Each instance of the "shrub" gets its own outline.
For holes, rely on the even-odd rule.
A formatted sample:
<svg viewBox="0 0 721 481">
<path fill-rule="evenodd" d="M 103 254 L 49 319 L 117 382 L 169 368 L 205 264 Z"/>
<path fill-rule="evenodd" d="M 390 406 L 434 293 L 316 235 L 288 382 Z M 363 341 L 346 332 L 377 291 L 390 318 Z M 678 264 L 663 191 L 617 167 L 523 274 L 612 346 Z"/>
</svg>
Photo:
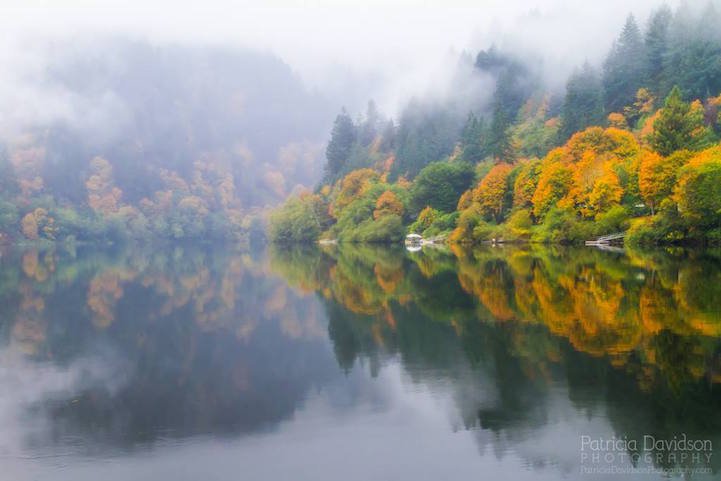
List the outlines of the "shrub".
<svg viewBox="0 0 721 481">
<path fill-rule="evenodd" d="M 627 209 L 619 205 L 611 207 L 608 211 L 596 215 L 595 221 L 592 225 L 593 234 L 599 236 L 626 230 L 629 225 L 629 215 Z"/>
<path fill-rule="evenodd" d="M 556 208 L 552 208 L 545 216 L 544 221 L 533 235 L 532 240 L 537 242 L 556 243 L 574 243 L 581 242 L 591 237 L 591 226 L 587 223 L 582 222 L 573 211 L 568 209 Z"/>
<path fill-rule="evenodd" d="M 530 213 L 530 211 L 526 209 L 520 209 L 513 213 L 510 217 L 507 223 L 506 235 L 504 237 L 509 239 L 529 239 L 531 236 L 531 230 L 533 225 Z"/>
</svg>

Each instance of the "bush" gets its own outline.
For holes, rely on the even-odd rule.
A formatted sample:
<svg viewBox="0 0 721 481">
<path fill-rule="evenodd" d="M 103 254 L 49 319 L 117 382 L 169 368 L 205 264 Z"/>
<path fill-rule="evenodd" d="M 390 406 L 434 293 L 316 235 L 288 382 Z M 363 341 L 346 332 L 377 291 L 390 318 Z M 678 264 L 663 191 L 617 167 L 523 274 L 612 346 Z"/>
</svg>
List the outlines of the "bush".
<svg viewBox="0 0 721 481">
<path fill-rule="evenodd" d="M 493 239 L 497 239 L 501 237 L 502 228 L 494 224 L 487 223 L 483 221 L 480 221 L 473 230 L 472 234 L 472 238 L 473 242 L 478 243 L 485 241 L 488 241 Z"/>
<path fill-rule="evenodd" d="M 459 212 L 451 212 L 453 213 L 444 214 L 437 217 L 433 223 L 424 231 L 423 235 L 428 236 L 436 236 L 440 234 L 449 232 L 454 229 L 460 214 Z"/>
<path fill-rule="evenodd" d="M 401 242 L 404 238 L 404 231 L 401 216 L 390 214 L 392 215 L 386 215 L 376 220 L 369 219 L 360 224 L 357 228 L 346 232 L 341 240 L 355 242 L 380 243 L 390 243 Z"/>
<path fill-rule="evenodd" d="M 503 237 L 509 240 L 525 240 L 530 238 L 533 224 L 529 210 L 525 209 L 520 209 L 513 213 L 507 222 L 507 228 Z"/>
<path fill-rule="evenodd" d="M 668 214 L 659 214 L 652 217 L 644 217 L 630 220 L 630 227 L 627 232 L 625 242 L 632 245 L 651 245 L 673 243 L 685 239 L 687 235 L 679 221 L 679 220 Z"/>
<path fill-rule="evenodd" d="M 532 240 L 536 242 L 553 243 L 560 243 L 564 244 L 581 242 L 591 237 L 592 233 L 590 224 L 582 222 L 573 211 L 568 209 L 556 208 L 552 208 L 546 215 L 544 221 L 533 235 Z"/>
<path fill-rule="evenodd" d="M 312 204 L 309 198 L 291 198 L 279 209 L 271 215 L 269 232 L 271 240 L 275 242 L 311 242 L 317 240 L 321 232 L 320 225 L 318 221 Z M 180 226 L 176 225 L 174 234 L 183 236 Z"/>
<path fill-rule="evenodd" d="M 597 214 L 595 218 L 595 222 L 592 225 L 593 235 L 600 236 L 627 230 L 629 225 L 629 215 L 627 209 L 620 205 L 616 205 L 605 212 Z"/>
<path fill-rule="evenodd" d="M 455 243 L 469 243 L 473 242 L 473 230 L 479 223 L 483 222 L 480 215 L 476 209 L 470 208 L 460 213 L 456 223 L 456 227 L 451 234 L 449 240 Z"/>
</svg>

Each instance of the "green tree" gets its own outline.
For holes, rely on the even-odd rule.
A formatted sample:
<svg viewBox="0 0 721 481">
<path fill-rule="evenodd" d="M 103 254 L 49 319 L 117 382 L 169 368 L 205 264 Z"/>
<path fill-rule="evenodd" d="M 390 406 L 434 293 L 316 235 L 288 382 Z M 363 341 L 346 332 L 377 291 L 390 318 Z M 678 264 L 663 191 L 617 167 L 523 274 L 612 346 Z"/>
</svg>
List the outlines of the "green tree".
<svg viewBox="0 0 721 481">
<path fill-rule="evenodd" d="M 721 147 L 717 146 L 699 153 L 693 158 L 680 171 L 674 193 L 678 206 L 678 210 L 682 217 L 693 226 L 710 227 L 721 227 Z"/>
<path fill-rule="evenodd" d="M 375 103 L 372 99 L 368 103 L 365 117 L 359 127 L 359 132 L 358 139 L 360 144 L 364 146 L 369 146 L 375 139 L 378 134 L 378 132 L 381 122 L 381 118 Z"/>
<path fill-rule="evenodd" d="M 416 178 L 411 188 L 410 206 L 412 213 L 416 214 L 428 206 L 443 212 L 450 212 L 454 210 L 461 195 L 470 187 L 473 180 L 473 169 L 471 165 L 465 162 L 457 162 L 445 161 L 443 162 L 434 162 L 423 168 Z"/>
<path fill-rule="evenodd" d="M 561 113 L 560 141 L 565 141 L 574 133 L 593 125 L 602 125 L 604 121 L 603 101 L 601 84 L 596 72 L 587 61 L 581 69 L 574 72 L 569 79 L 566 86 L 566 93 Z"/>
<path fill-rule="evenodd" d="M 332 180 L 336 179 L 343 170 L 344 166 L 350 155 L 354 143 L 356 139 L 356 129 L 351 118 L 343 108 L 341 112 L 336 118 L 331 134 L 331 138 L 326 149 L 326 157 L 327 161 L 326 170 L 326 175 L 327 179 Z"/>
<path fill-rule="evenodd" d="M 17 194 L 18 188 L 15 172 L 11 163 L 10 162 L 7 151 L 3 148 L 0 148 L 0 197 L 8 197 Z"/>
<path fill-rule="evenodd" d="M 448 106 L 437 104 L 427 104 L 413 99 L 404 110 L 401 116 L 397 137 L 396 158 L 391 171 L 393 177 L 402 176 L 414 177 L 423 168 L 430 163 L 449 156 L 452 152 L 455 146 L 461 126 L 461 121 Z"/>
<path fill-rule="evenodd" d="M 328 220 L 322 213 L 328 210 L 322 208 L 320 199 L 317 195 L 302 194 L 302 195 L 288 199 L 285 204 L 275 211 L 270 218 L 269 232 L 271 241 L 280 243 L 289 242 L 311 242 L 317 240 Z"/>
<path fill-rule="evenodd" d="M 647 86 L 657 95 L 661 93 L 664 71 L 665 59 L 668 53 L 668 43 L 669 27 L 672 17 L 671 9 L 667 6 L 664 6 L 654 12 L 650 18 L 644 38 L 645 52 L 645 70 Z"/>
<path fill-rule="evenodd" d="M 654 131 L 651 137 L 651 143 L 655 150 L 665 157 L 677 150 L 689 148 L 693 148 L 695 132 L 699 129 L 703 129 L 703 115 L 699 116 L 689 103 L 683 101 L 681 91 L 676 85 L 666 99 L 659 117 L 654 123 Z"/>
<path fill-rule="evenodd" d="M 485 158 L 488 154 L 485 143 L 486 129 L 485 123 L 483 118 L 478 118 L 475 114 L 470 113 L 461 134 L 461 144 L 463 151 L 463 159 L 474 164 L 479 162 Z"/>
<path fill-rule="evenodd" d="M 642 85 L 644 79 L 645 51 L 641 33 L 633 15 L 629 15 L 619 37 L 613 46 L 604 63 L 603 74 L 603 84 L 606 110 L 610 112 L 621 112 L 623 107 L 632 103 L 638 90 Z"/>
</svg>

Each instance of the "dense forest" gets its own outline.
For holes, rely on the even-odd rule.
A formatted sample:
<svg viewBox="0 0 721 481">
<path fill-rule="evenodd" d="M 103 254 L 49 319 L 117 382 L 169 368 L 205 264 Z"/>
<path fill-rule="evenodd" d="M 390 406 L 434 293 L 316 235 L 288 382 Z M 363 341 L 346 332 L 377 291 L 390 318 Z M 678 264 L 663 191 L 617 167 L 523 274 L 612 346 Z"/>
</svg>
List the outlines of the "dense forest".
<svg viewBox="0 0 721 481">
<path fill-rule="evenodd" d="M 721 242 L 721 29 L 721 15 L 712 4 L 699 11 L 684 4 L 675 11 L 661 6 L 642 26 L 630 14 L 600 67 L 585 62 L 568 77 L 564 92 L 556 92 L 545 84 L 535 62 L 493 46 L 478 53 L 474 61 L 461 57 L 458 68 L 472 68 L 471 82 L 493 86 L 492 95 L 472 97 L 473 88 L 460 89 L 444 101 L 412 100 L 395 120 L 384 118 L 371 101 L 365 115 L 355 120 L 344 110 L 337 116 L 326 151 L 327 161 L 322 184 L 314 191 L 290 197 L 271 217 L 270 234 L 275 241 L 311 241 L 321 238 L 355 242 L 398 242 L 408 232 L 445 237 L 453 242 L 472 243 L 495 239 L 547 242 L 574 242 L 606 234 L 627 230 L 627 241 L 639 243 Z"/>
<path fill-rule="evenodd" d="M 214 239 L 241 240 L 264 233 L 262 210 L 281 201 L 299 185 L 312 186 L 321 175 L 323 138 L 334 110 L 322 95 L 308 91 L 287 65 L 269 54 L 219 47 L 160 46 L 118 38 L 106 38 L 98 41 L 68 40 L 44 48 L 40 72 L 23 79 L 23 87 L 69 103 L 64 115 L 50 115 L 54 107 L 50 102 L 42 106 L 42 116 L 0 131 L 0 242 L 71 240 L 94 242 L 115 242 L 130 239 Z"/>
</svg>

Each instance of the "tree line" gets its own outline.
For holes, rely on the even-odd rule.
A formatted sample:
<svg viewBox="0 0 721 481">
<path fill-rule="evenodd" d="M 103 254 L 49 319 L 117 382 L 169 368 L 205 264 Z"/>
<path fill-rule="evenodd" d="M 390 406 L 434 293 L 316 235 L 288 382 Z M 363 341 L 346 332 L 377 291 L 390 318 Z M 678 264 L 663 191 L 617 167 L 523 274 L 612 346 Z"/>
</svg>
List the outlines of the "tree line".
<svg viewBox="0 0 721 481">
<path fill-rule="evenodd" d="M 355 121 L 344 111 L 337 117 L 328 145 L 324 182 L 314 191 L 293 198 L 271 218 L 271 237 L 277 240 L 310 240 L 322 237 L 356 241 L 395 241 L 409 232 L 446 236 L 455 242 L 477 242 L 492 239 L 570 242 L 629 228 L 632 240 L 640 242 L 721 241 L 721 148 L 718 144 L 721 133 L 721 33 L 711 26 L 720 17 L 711 4 L 698 15 L 683 5 L 675 13 L 663 6 L 652 14 L 643 32 L 631 14 L 599 70 L 586 63 L 570 75 L 563 96 L 545 89 L 532 67 L 493 47 L 478 53 L 472 67 L 495 82 L 493 99 L 464 114 L 452 98 L 445 103 L 412 101 L 401 114 L 397 124 L 382 117 L 371 103 L 367 114 Z"/>
</svg>

